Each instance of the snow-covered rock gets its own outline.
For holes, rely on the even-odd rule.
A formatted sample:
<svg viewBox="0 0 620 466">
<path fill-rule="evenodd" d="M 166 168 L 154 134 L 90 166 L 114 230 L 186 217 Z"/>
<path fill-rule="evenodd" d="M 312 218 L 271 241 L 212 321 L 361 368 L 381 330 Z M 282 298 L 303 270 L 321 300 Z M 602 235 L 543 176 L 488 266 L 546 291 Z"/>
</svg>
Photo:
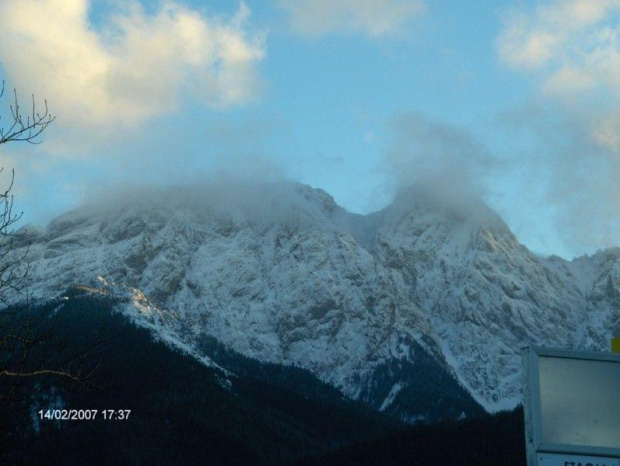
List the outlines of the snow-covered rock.
<svg viewBox="0 0 620 466">
<path fill-rule="evenodd" d="M 541 259 L 526 250 L 497 215 L 477 199 L 443 200 L 416 188 L 401 192 L 392 205 L 379 212 L 364 216 L 348 214 L 324 191 L 293 183 L 230 185 L 140 191 L 113 196 L 109 201 L 77 209 L 52 221 L 44 231 L 31 228 L 18 242 L 18 255 L 28 241 L 30 269 L 25 286 L 31 295 L 42 298 L 59 293 L 71 284 L 85 283 L 96 277 L 140 291 L 149 302 L 178 316 L 166 329 L 188 344 L 208 334 L 241 354 L 264 361 L 302 366 L 352 397 L 413 419 L 420 413 L 399 412 L 416 381 L 407 376 L 423 358 L 457 379 L 489 411 L 513 407 L 520 401 L 520 346 L 531 344 L 575 348 L 604 349 L 612 326 L 620 321 L 620 251 L 612 250 L 568 262 L 558 258 Z M 390 374 L 388 385 L 377 383 L 378 374 Z"/>
</svg>

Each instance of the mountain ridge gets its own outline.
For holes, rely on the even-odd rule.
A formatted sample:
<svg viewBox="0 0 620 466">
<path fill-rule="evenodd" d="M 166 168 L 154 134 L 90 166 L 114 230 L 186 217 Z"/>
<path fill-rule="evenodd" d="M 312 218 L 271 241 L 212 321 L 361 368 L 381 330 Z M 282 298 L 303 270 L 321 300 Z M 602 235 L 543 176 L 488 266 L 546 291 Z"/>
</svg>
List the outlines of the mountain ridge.
<svg viewBox="0 0 620 466">
<path fill-rule="evenodd" d="M 531 344 L 603 350 L 613 324 L 619 319 L 620 254 L 603 253 L 569 262 L 561 259 L 540 259 L 519 243 L 502 219 L 478 199 L 449 199 L 415 188 L 400 193 L 392 204 L 378 212 L 363 216 L 346 212 L 323 190 L 289 182 L 265 184 L 223 184 L 188 188 L 153 189 L 130 195 L 117 194 L 114 201 L 74 210 L 52 221 L 45 230 L 26 230 L 16 254 L 29 242 L 28 260 L 32 266 L 26 285 L 33 295 L 43 297 L 61 292 L 68 284 L 81 283 L 98 277 L 139 290 L 159 307 L 179 314 L 181 323 L 171 331 L 190 343 L 201 335 L 210 335 L 241 354 L 261 361 L 300 365 L 349 396 L 413 421 L 422 414 L 404 409 L 412 395 L 402 388 L 417 383 L 407 378 L 407 371 L 390 379 L 389 387 L 376 388 L 377 377 L 400 361 L 405 366 L 421 361 L 416 355 L 428 354 L 441 370 L 451 375 L 489 412 L 512 408 L 520 401 L 520 346 Z"/>
</svg>

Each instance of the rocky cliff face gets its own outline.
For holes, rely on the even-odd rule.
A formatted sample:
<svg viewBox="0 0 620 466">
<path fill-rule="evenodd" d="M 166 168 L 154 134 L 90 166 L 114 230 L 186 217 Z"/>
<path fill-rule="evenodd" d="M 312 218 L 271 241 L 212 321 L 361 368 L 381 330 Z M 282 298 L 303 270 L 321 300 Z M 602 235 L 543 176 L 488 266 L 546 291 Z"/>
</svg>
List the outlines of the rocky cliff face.
<svg viewBox="0 0 620 466">
<path fill-rule="evenodd" d="M 488 410 L 514 407 L 519 399 L 520 372 L 519 347 L 529 344 L 578 348 L 606 348 L 612 324 L 619 320 L 620 252 L 610 251 L 568 262 L 556 258 L 541 260 L 521 245 L 498 216 L 477 200 L 446 202 L 415 189 L 401 193 L 390 207 L 368 216 L 349 215 L 324 191 L 292 183 L 218 186 L 138 192 L 70 212 L 53 221 L 46 229 L 26 229 L 19 248 L 30 242 L 27 290 L 42 299 L 61 292 L 73 283 L 91 283 L 97 277 L 141 291 L 156 306 L 177 317 L 169 330 L 189 344 L 210 335 L 235 351 L 258 360 L 303 366 L 347 395 L 409 420 L 442 415 L 459 416 L 458 404 L 467 415 L 476 409 L 467 392 Z M 436 405 L 410 401 L 422 396 L 452 405 L 440 414 Z"/>
<path fill-rule="evenodd" d="M 531 344 L 549 346 L 578 347 L 583 345 L 583 323 L 588 318 L 582 294 L 570 280 L 564 280 L 551 268 L 521 245 L 498 216 L 479 201 L 472 199 L 457 204 L 430 197 L 424 193 L 413 190 L 399 196 L 391 207 L 374 215 L 377 226 L 370 249 L 378 260 L 387 267 L 399 270 L 414 302 L 430 320 L 434 338 L 440 343 L 443 353 L 462 381 L 485 407 L 493 410 L 514 406 L 520 400 L 520 347 Z"/>
</svg>

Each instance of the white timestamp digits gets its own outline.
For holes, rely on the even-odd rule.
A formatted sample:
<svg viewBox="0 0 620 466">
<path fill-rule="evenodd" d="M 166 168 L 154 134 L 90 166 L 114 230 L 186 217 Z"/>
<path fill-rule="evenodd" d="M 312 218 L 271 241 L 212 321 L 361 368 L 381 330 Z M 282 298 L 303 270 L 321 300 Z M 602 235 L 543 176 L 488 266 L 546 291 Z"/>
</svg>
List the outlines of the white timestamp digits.
<svg viewBox="0 0 620 466">
<path fill-rule="evenodd" d="M 117 420 L 121 421 L 125 420 L 129 420 L 131 410 L 125 410 L 105 409 L 100 411 L 96 409 L 47 409 L 47 410 L 38 410 L 39 419 L 44 420 L 94 420 L 98 418 L 98 414 L 101 413 L 99 419 L 108 420 Z"/>
<path fill-rule="evenodd" d="M 119 410 L 110 409 L 106 410 L 102 410 L 102 414 L 104 419 L 109 420 L 128 420 L 131 410 Z"/>
</svg>

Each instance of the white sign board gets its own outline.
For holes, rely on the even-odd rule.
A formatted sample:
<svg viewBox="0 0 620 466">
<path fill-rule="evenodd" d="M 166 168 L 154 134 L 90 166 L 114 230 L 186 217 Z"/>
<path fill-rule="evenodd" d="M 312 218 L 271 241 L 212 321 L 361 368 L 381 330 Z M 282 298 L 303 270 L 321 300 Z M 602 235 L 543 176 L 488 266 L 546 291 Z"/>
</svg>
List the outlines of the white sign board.
<svg viewBox="0 0 620 466">
<path fill-rule="evenodd" d="M 527 457 L 529 466 L 557 465 L 564 466 L 619 466 L 620 452 L 620 356 L 609 353 L 592 353 L 532 348 L 527 348 L 523 355 L 525 380 L 524 393 Z"/>
<path fill-rule="evenodd" d="M 539 453 L 537 456 L 539 466 L 620 466 L 620 460 L 618 459 L 601 457 L 583 456 L 560 454 Z"/>
</svg>

